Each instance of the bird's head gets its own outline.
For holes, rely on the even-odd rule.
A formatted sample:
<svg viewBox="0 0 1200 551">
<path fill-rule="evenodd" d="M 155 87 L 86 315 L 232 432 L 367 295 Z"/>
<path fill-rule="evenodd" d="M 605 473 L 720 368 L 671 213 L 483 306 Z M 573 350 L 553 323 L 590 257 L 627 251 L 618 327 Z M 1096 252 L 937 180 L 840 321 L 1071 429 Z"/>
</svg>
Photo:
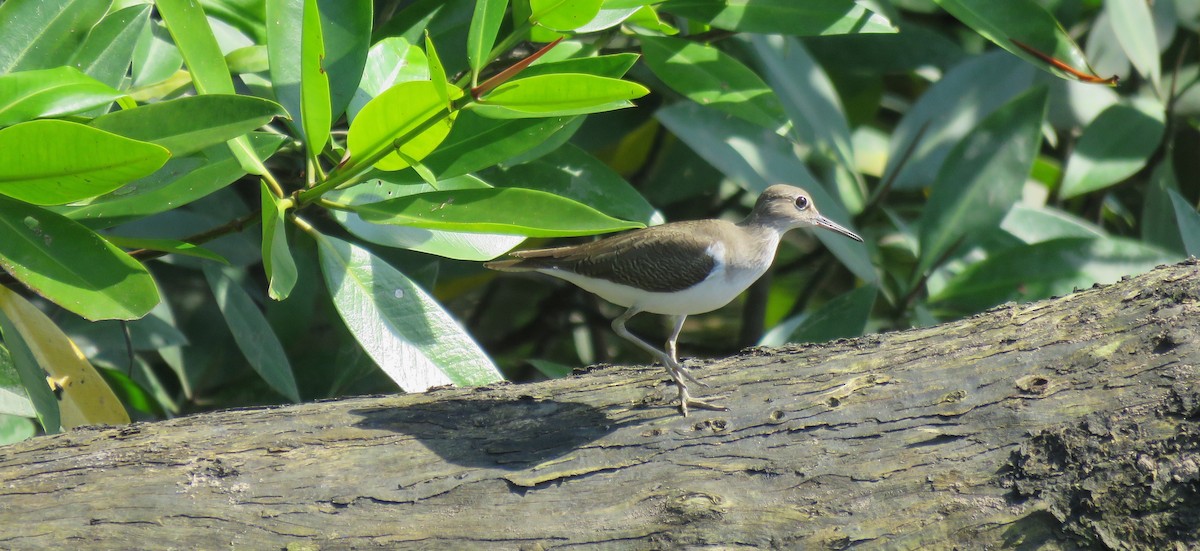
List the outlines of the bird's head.
<svg viewBox="0 0 1200 551">
<path fill-rule="evenodd" d="M 830 220 L 819 213 L 809 193 L 798 187 L 782 184 L 777 184 L 769 187 L 760 195 L 749 220 L 755 220 L 759 223 L 773 227 L 782 232 L 795 228 L 812 227 L 822 228 L 834 231 L 862 243 L 862 238 L 848 229 Z"/>
</svg>

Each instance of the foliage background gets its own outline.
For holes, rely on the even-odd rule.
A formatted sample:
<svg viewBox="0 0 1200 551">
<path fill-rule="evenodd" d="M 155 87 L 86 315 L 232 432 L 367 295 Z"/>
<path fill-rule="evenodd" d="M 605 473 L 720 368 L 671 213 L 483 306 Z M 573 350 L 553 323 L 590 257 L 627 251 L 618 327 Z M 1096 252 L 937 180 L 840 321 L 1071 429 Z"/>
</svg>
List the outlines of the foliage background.
<svg viewBox="0 0 1200 551">
<path fill-rule="evenodd" d="M 8 0 L 0 4 L 0 263 L 7 273 L 0 291 L 0 439 L 10 441 L 81 424 L 167 417 L 210 408 L 306 400 L 353 394 L 566 375 L 572 367 L 602 361 L 646 361 L 607 330 L 614 308 L 550 278 L 498 277 L 480 264 L 528 240 L 530 246 L 669 220 L 744 216 L 759 191 L 778 181 L 808 188 L 822 212 L 866 237 L 867 246 L 799 231 L 789 235 L 772 272 L 738 301 L 714 314 L 690 318 L 680 343 L 685 355 L 721 355 L 747 345 L 819 341 L 946 321 L 1013 300 L 1034 300 L 1200 254 L 1197 117 L 1200 113 L 1200 5 L 1182 0 L 788 0 L 548 1 L 178 0 Z M 666 330 L 653 316 L 642 316 L 633 330 L 658 337 Z"/>
</svg>

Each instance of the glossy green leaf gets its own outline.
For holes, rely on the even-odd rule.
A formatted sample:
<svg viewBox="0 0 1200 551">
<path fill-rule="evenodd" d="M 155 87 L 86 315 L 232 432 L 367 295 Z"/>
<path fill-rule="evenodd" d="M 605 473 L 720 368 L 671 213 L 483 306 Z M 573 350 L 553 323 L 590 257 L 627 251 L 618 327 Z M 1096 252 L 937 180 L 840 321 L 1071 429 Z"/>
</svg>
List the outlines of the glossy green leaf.
<svg viewBox="0 0 1200 551">
<path fill-rule="evenodd" d="M 1038 87 L 1019 96 L 986 118 L 953 149 L 934 183 L 920 221 L 920 237 L 921 249 L 917 272 L 922 273 L 931 268 L 964 236 L 998 226 L 1006 214 L 1021 197 L 1021 192 L 1041 142 L 1040 128 L 1045 115 L 1047 96 L 1046 87 Z"/>
<path fill-rule="evenodd" d="M 574 32 L 578 34 L 592 33 L 601 31 L 618 26 L 638 12 L 640 8 L 636 7 L 628 7 L 610 8 L 605 5 L 599 11 L 588 23 L 581 27 L 577 28 Z"/>
<path fill-rule="evenodd" d="M 16 279 L 35 292 L 62 307 L 90 320 L 107 319 L 137 319 L 146 314 L 159 300 L 157 288 L 144 266 L 87 228 L 58 214 L 6 197 L 0 197 L 0 265 Z"/>
<path fill-rule="evenodd" d="M 1076 80 L 1102 80 L 1090 67 L 1082 51 L 1054 16 L 1035 0 L 1006 0 L 1002 2 L 991 0 L 934 0 L 938 5 L 981 35 L 1007 51 L 1061 78 Z M 1046 60 L 1043 56 L 1051 58 L 1075 70 L 1075 72 L 1065 70 Z"/>
<path fill-rule="evenodd" d="M 600 10 L 604 0 L 528 0 L 531 11 L 529 18 L 530 23 L 556 31 L 570 31 L 581 27 L 594 19 Z"/>
<path fill-rule="evenodd" d="M 198 94 L 235 94 L 233 83 L 220 48 L 201 7 L 198 3 L 188 0 L 156 0 L 156 6 L 187 66 L 191 73 L 194 86 Z"/>
<path fill-rule="evenodd" d="M 152 6 L 146 4 L 130 6 L 106 15 L 87 35 L 86 39 L 69 61 L 69 65 L 115 88 L 124 88 L 136 44 L 143 31 L 147 26 Z"/>
<path fill-rule="evenodd" d="M 293 402 L 300 402 L 300 397 L 290 363 L 278 338 L 261 311 L 250 296 L 231 276 L 234 270 L 205 263 L 203 270 L 217 305 L 227 323 L 237 345 L 250 365 L 272 389 Z"/>
<path fill-rule="evenodd" d="M 647 95 L 650 91 L 640 84 L 622 80 L 585 74 L 546 74 L 510 81 L 502 84 L 488 94 L 479 102 L 470 106 L 484 116 L 496 118 L 519 118 L 575 115 L 608 111 L 632 106 L 631 100 Z"/>
<path fill-rule="evenodd" d="M 110 192 L 132 180 L 154 172 L 166 162 L 170 154 L 160 146 L 126 138 L 80 124 L 56 120 L 37 120 L 16 125 L 0 130 L 0 194 L 40 205 L 54 205 L 77 201 Z"/>
<path fill-rule="evenodd" d="M 421 392 L 431 387 L 451 383 L 462 386 L 479 385 L 501 380 L 500 374 L 489 358 L 462 328 L 435 300 L 403 274 L 363 248 L 327 235 L 316 234 L 324 277 L 335 306 L 347 327 L 370 357 L 398 385 L 407 392 Z"/>
<path fill-rule="evenodd" d="M 1024 242 L 1030 244 L 1056 239 L 1073 237 L 1100 238 L 1105 236 L 1103 229 L 1064 211 L 1048 207 L 1031 207 L 1018 203 L 1007 213 L 1000 224 L 1000 228 Z"/>
<path fill-rule="evenodd" d="M 171 159 L 158 171 L 80 206 L 56 207 L 52 209 L 91 228 L 103 228 L 173 209 L 188 204 L 227 186 L 246 174 L 230 149 L 221 143 L 186 157 Z M 257 133 L 247 136 L 258 157 L 269 158 L 282 144 L 286 137 L 276 134 Z"/>
<path fill-rule="evenodd" d="M 1176 224 L 1162 223 L 1162 221 L 1174 219 L 1176 213 L 1172 198 L 1168 191 L 1179 190 L 1179 183 L 1176 177 L 1174 163 L 1171 156 L 1165 156 L 1155 168 L 1149 179 L 1144 196 L 1140 218 L 1140 237 L 1142 241 L 1169 251 L 1184 252 L 1185 248 Z"/>
<path fill-rule="evenodd" d="M 157 239 L 124 237 L 112 235 L 104 235 L 105 239 L 116 246 L 127 249 L 143 249 L 200 258 L 217 262 L 228 265 L 229 261 L 220 255 L 208 249 L 189 243 L 172 239 Z"/>
<path fill-rule="evenodd" d="M 649 224 L 662 222 L 661 217 L 642 195 L 612 169 L 577 146 L 569 143 L 533 161 L 505 168 L 489 173 L 488 179 L 497 186 L 535 189 L 580 202 L 610 216 Z"/>
<path fill-rule="evenodd" d="M 130 138 L 157 144 L 168 149 L 173 157 L 181 157 L 246 134 L 269 123 L 274 117 L 286 115 L 281 106 L 273 102 L 250 96 L 212 94 L 184 97 L 114 112 L 94 119 L 89 126 Z"/>
<path fill-rule="evenodd" d="M 1139 171 L 1155 151 L 1162 140 L 1165 127 L 1162 113 L 1139 109 L 1128 105 L 1116 104 L 1103 111 L 1084 131 L 1068 160 L 1059 194 L 1066 199 L 1108 187 L 1124 180 Z"/>
<path fill-rule="evenodd" d="M 198 94 L 235 94 L 233 82 L 223 55 L 203 10 L 199 4 L 191 0 L 156 0 L 156 6 L 191 74 L 193 84 Z M 266 171 L 261 158 L 256 157 L 253 149 L 245 137 L 238 137 L 229 142 L 230 147 L 246 171 L 253 174 L 261 174 Z"/>
<path fill-rule="evenodd" d="M 329 81 L 329 90 L 332 120 L 336 120 L 345 111 L 361 80 L 371 43 L 371 33 L 374 3 L 370 0 L 318 0 L 325 55 L 322 64 Z"/>
<path fill-rule="evenodd" d="M 273 22 L 267 28 L 271 83 L 275 97 L 293 117 L 294 126 L 312 154 L 319 153 L 328 139 L 330 120 L 329 78 L 322 72 L 321 63 L 324 52 L 321 24 L 316 0 L 272 0 L 267 3 L 266 19 Z"/>
<path fill-rule="evenodd" d="M 124 94 L 72 67 L 60 67 L 52 69 L 16 72 L 0 76 L 0 128 L 36 118 L 48 118 L 77 113 L 111 103 Z"/>
<path fill-rule="evenodd" d="M 37 434 L 36 426 L 32 420 L 23 416 L 9 415 L 0 413 L 0 446 L 19 442 L 31 438 Z"/>
<path fill-rule="evenodd" d="M 891 144 L 887 167 L 883 177 L 884 181 L 892 180 L 894 189 L 913 189 L 929 186 L 935 179 L 951 150 L 989 114 L 1033 85 L 1035 70 L 1004 52 L 997 51 L 965 61 L 952 69 L 920 97 L 905 115 L 892 134 Z M 911 155 L 903 154 L 911 149 Z"/>
<path fill-rule="evenodd" d="M 510 250 L 525 239 L 520 236 L 467 232 L 453 232 L 413 227 L 376 224 L 365 221 L 354 212 L 336 210 L 331 213 L 335 219 L 354 235 L 369 242 L 389 247 L 401 248 L 459 260 L 479 261 L 490 260 Z M 378 202 L 394 198 L 441 190 L 490 188 L 488 184 L 473 176 L 463 176 L 440 180 L 436 189 L 420 180 L 414 173 L 407 172 L 375 173 L 377 177 L 343 190 L 335 190 L 326 197 L 343 204 L 356 205 Z"/>
<path fill-rule="evenodd" d="M 710 45 L 676 38 L 643 36 L 641 40 L 647 66 L 672 89 L 694 101 L 732 114 L 769 129 L 778 129 L 786 123 L 783 106 L 769 86 L 755 73 L 735 58 Z"/>
<path fill-rule="evenodd" d="M 1174 211 L 1176 225 L 1187 255 L 1196 257 L 1200 257 L 1200 212 L 1174 189 L 1168 189 L 1167 192 L 1170 198 Z"/>
<path fill-rule="evenodd" d="M 303 128 L 306 145 L 311 157 L 317 157 L 328 142 L 331 122 L 331 105 L 329 77 L 324 68 L 325 50 L 321 19 L 317 6 L 317 0 L 303 0 L 303 23 L 300 66 L 301 88 L 300 109 L 302 113 L 301 120 L 297 121 Z"/>
<path fill-rule="evenodd" d="M 359 85 L 348 107 L 348 119 L 353 122 L 359 112 L 369 101 L 394 85 L 403 82 L 422 80 L 429 80 L 428 60 L 423 50 L 398 37 L 389 37 L 371 47 L 367 59 Z"/>
<path fill-rule="evenodd" d="M 628 53 L 615 54 L 570 58 L 554 61 L 543 62 L 540 60 L 521 71 L 520 76 L 524 78 L 545 74 L 560 73 L 580 73 L 612 78 L 622 78 L 639 59 L 638 54 Z"/>
<path fill-rule="evenodd" d="M 410 161 L 419 161 L 435 149 L 445 139 L 451 128 L 455 114 L 444 115 L 447 106 L 440 98 L 435 86 L 445 86 L 427 81 L 411 81 L 397 84 L 376 97 L 364 106 L 350 127 L 347 143 L 353 163 L 368 158 L 383 150 L 394 151 L 375 164 L 375 168 L 382 170 L 399 170 L 410 166 Z M 454 100 L 461 96 L 461 91 L 453 88 L 450 95 Z M 403 143 L 395 142 L 407 137 Z"/>
<path fill-rule="evenodd" d="M 403 225 L 421 228 L 455 231 L 496 233 L 542 237 L 590 235 L 644 227 L 644 224 L 625 221 L 610 217 L 586 205 L 542 191 L 516 188 L 493 188 L 431 192 L 358 206 L 354 209 L 363 219 L 374 223 Z"/>
<path fill-rule="evenodd" d="M 1110 16 L 1110 20 L 1118 42 L 1138 72 L 1158 87 L 1161 73 L 1158 43 L 1156 37 L 1155 26 L 1148 3 L 1139 1 L 1105 0 L 1105 9 Z"/>
<path fill-rule="evenodd" d="M 800 314 L 794 318 L 781 323 L 782 328 L 791 330 L 780 343 L 771 344 L 777 346 L 784 343 L 821 343 L 841 338 L 850 338 L 862 335 L 878 293 L 878 288 L 873 285 L 865 285 L 833 298 L 811 312 Z"/>
<path fill-rule="evenodd" d="M 94 26 L 108 10 L 111 0 L 63 0 L 52 2 L 41 0 L 9 0 L 0 5 L 0 74 L 26 70 L 47 69 L 67 64 L 71 57 L 85 39 L 88 30 Z"/>
<path fill-rule="evenodd" d="M 286 210 L 283 203 L 274 195 L 264 181 L 261 185 L 262 237 L 262 255 L 265 273 L 269 283 L 268 294 L 272 299 L 283 300 L 287 298 L 294 287 L 298 277 L 297 268 L 288 245 L 287 238 Z"/>
<path fill-rule="evenodd" d="M 486 168 L 524 153 L 561 134 L 567 133 L 576 117 L 556 117 L 521 119 L 494 119 L 481 116 L 469 110 L 460 113 L 448 135 L 435 151 L 423 160 L 423 164 L 441 179 L 451 178 Z"/>
<path fill-rule="evenodd" d="M 133 79 L 132 86 L 136 88 L 163 82 L 175 74 L 182 66 L 183 61 L 180 52 L 175 46 L 166 27 L 161 21 L 151 20 L 147 28 L 139 38 L 134 50 L 132 75 Z"/>
<path fill-rule="evenodd" d="M 61 414 L 57 400 L 46 380 L 46 373 L 38 363 L 33 353 L 12 321 L 0 310 L 0 333 L 12 362 L 12 368 L 16 371 L 21 385 L 29 398 L 39 423 L 47 434 L 53 434 L 61 431 Z"/>
<path fill-rule="evenodd" d="M 446 72 L 438 56 L 433 42 L 428 33 L 425 34 L 425 48 L 429 66 L 430 80 L 435 84 L 434 89 L 442 103 L 447 105 L 447 109 L 451 109 L 448 88 L 452 86 L 447 83 Z"/>
<path fill-rule="evenodd" d="M 1133 240 L 1111 237 L 1107 238 L 1067 238 L 1010 248 L 974 264 L 955 276 L 935 295 L 930 297 L 930 303 L 939 308 L 961 313 L 974 313 L 1007 301 L 1030 301 L 1069 293 L 1075 289 L 1089 287 L 1096 283 L 1112 283 L 1124 276 L 1145 273 L 1160 264 L 1177 261 L 1181 258 Z"/>
<path fill-rule="evenodd" d="M 468 44 L 467 55 L 472 72 L 472 87 L 476 84 L 479 71 L 490 61 L 490 54 L 504 17 L 508 4 L 508 0 L 476 0 L 467 40 Z"/>
<path fill-rule="evenodd" d="M 658 6 L 659 11 L 674 14 L 724 29 L 741 32 L 773 34 L 777 33 L 801 36 L 858 33 L 891 33 L 897 31 L 886 18 L 850 0 L 744 0 L 732 1 L 710 0 L 669 0 Z"/>
<path fill-rule="evenodd" d="M 756 194 L 760 193 L 773 183 L 787 183 L 801 187 L 809 191 L 817 208 L 827 217 L 853 230 L 849 215 L 844 206 L 819 183 L 813 177 L 806 166 L 796 158 L 792 143 L 765 129 L 743 120 L 695 104 L 682 102 L 657 111 L 656 118 L 701 157 L 743 188 Z M 865 247 L 840 235 L 815 230 L 814 235 L 845 265 L 858 277 L 869 282 L 875 282 L 878 278 Z"/>
</svg>

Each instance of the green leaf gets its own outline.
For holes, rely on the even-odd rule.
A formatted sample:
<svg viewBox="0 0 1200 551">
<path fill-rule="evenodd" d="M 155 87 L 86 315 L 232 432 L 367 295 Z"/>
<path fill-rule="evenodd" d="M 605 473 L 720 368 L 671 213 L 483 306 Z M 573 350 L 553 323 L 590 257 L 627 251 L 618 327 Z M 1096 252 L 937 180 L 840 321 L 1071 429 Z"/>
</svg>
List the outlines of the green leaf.
<svg viewBox="0 0 1200 551">
<path fill-rule="evenodd" d="M 217 144 L 186 157 L 171 159 L 157 172 L 135 181 L 109 194 L 98 197 L 85 205 L 64 207 L 56 207 L 51 209 L 92 228 L 103 228 L 177 208 L 195 201 L 231 184 L 246 173 L 230 148 L 222 144 Z M 286 137 L 276 134 L 256 133 L 248 136 L 249 142 L 260 159 L 270 157 L 282 144 Z"/>
<path fill-rule="evenodd" d="M 232 78 L 215 36 L 200 5 L 191 0 L 156 0 L 156 6 L 184 60 L 191 74 L 193 84 L 198 94 L 235 94 Z M 266 171 L 261 158 L 256 157 L 252 148 L 245 137 L 237 137 L 228 143 L 245 170 L 253 174 L 262 174 Z"/>
<path fill-rule="evenodd" d="M 669 37 L 642 36 L 643 53 L 647 64 L 654 73 L 675 91 L 700 104 L 722 110 L 769 129 L 776 130 L 786 123 L 783 107 L 774 93 L 760 77 L 735 58 L 710 45 Z"/>
<path fill-rule="evenodd" d="M 580 73 L 612 78 L 622 78 L 639 59 L 638 54 L 628 53 L 571 58 L 554 61 L 541 61 L 547 58 L 545 56 L 520 72 L 521 79 L 538 75 L 557 73 Z M 563 42 L 553 52 L 563 47 Z"/>
<path fill-rule="evenodd" d="M 0 345 L 0 415 L 31 417 L 37 417 L 36 409 L 21 381 L 20 374 L 17 370 L 7 349 Z M 0 337 L 4 336 L 0 331 Z"/>
<path fill-rule="evenodd" d="M 800 41 L 792 37 L 772 36 L 752 36 L 751 41 L 773 89 L 777 91 L 784 111 L 793 124 L 793 131 L 799 143 L 815 147 L 820 155 L 836 164 L 844 177 L 838 179 L 840 198 L 852 212 L 861 212 L 866 198 L 857 174 L 857 165 L 849 126 L 836 89 L 820 65 L 813 59 Z"/>
<path fill-rule="evenodd" d="M 349 120 L 353 121 L 359 112 L 369 101 L 394 85 L 403 82 L 422 80 L 429 80 L 428 60 L 423 50 L 398 37 L 389 37 L 371 47 L 366 62 L 360 82 L 347 110 Z"/>
<path fill-rule="evenodd" d="M 949 280 L 943 288 L 930 298 L 931 305 L 958 313 L 974 313 L 1007 301 L 1030 301 L 1068 293 L 1078 288 L 1087 288 L 1096 283 L 1112 283 L 1124 276 L 1145 273 L 1157 265 L 1181 259 L 1161 250 L 1129 239 L 1110 237 L 1106 238 L 1068 238 L 1051 240 L 1027 246 L 1012 247 L 970 266 Z"/>
<path fill-rule="evenodd" d="M 246 134 L 269 123 L 274 117 L 287 114 L 279 104 L 251 96 L 211 94 L 196 96 L 189 96 L 118 111 L 99 117 L 90 122 L 90 126 L 129 138 L 154 143 L 168 149 L 173 157 L 181 157 Z"/>
<path fill-rule="evenodd" d="M 447 105 L 447 109 L 452 109 L 450 102 L 448 88 L 453 87 L 447 81 L 446 72 L 438 56 L 432 40 L 426 31 L 425 40 L 425 49 L 429 65 L 430 79 L 435 85 L 434 89 L 438 96 L 441 102 Z"/>
<path fill-rule="evenodd" d="M 14 324 L 4 313 L 0 310 L 0 333 L 12 361 L 12 366 L 15 370 L 22 386 L 34 408 L 37 419 L 47 434 L 60 433 L 62 424 L 58 401 L 47 383 L 46 373 L 38 363 L 32 351 Z"/>
<path fill-rule="evenodd" d="M 1078 46 L 1052 14 L 1034 0 L 1006 0 L 1002 2 L 991 0 L 933 0 L 942 8 L 984 37 L 1013 54 L 1061 78 L 1075 80 L 1102 81 L 1089 66 L 1085 56 Z M 1074 72 L 1065 70 L 1043 58 L 1045 55 L 1071 68 Z M 1030 49 L 1041 54 L 1036 56 Z"/>
<path fill-rule="evenodd" d="M 935 179 L 951 150 L 983 119 L 1010 100 L 1033 85 L 1035 70 L 1004 52 L 997 51 L 967 60 L 955 67 L 923 94 L 904 116 L 892 135 L 890 152 L 883 180 L 894 180 L 894 189 L 914 189 L 928 186 Z M 911 149 L 911 156 L 903 154 Z"/>
<path fill-rule="evenodd" d="M 446 110 L 446 104 L 440 101 L 439 92 L 434 88 L 446 86 L 428 81 L 411 81 L 397 84 L 376 97 L 364 106 L 350 127 L 347 143 L 351 156 L 351 163 L 361 162 L 385 150 L 393 151 L 374 165 L 381 170 L 399 170 L 410 166 L 410 161 L 419 161 L 435 149 L 449 133 L 455 114 L 438 115 Z M 461 96 L 461 92 L 453 87 L 451 96 L 454 100 Z M 408 136 L 407 142 L 399 143 L 394 142 Z M 396 152 L 397 147 L 403 157 Z"/>
<path fill-rule="evenodd" d="M 477 103 L 471 104 L 471 108 L 485 116 L 497 118 L 519 118 L 575 115 L 608 111 L 632 106 L 631 100 L 647 95 L 650 91 L 640 84 L 622 80 L 585 74 L 546 74 L 505 82 L 488 94 Z"/>
<path fill-rule="evenodd" d="M 619 25 L 639 12 L 642 7 L 632 7 L 610 8 L 605 4 L 599 11 L 595 17 L 583 26 L 574 30 L 576 34 L 594 33 L 615 27 Z M 666 34 L 675 34 L 673 33 L 663 33 Z"/>
<path fill-rule="evenodd" d="M 229 268 L 220 268 L 212 264 L 205 263 L 203 270 L 219 309 L 226 321 L 237 345 L 250 365 L 272 389 L 293 402 L 300 402 L 300 397 L 291 367 L 281 344 L 262 312 L 250 296 L 232 277 L 233 270 Z"/>
<path fill-rule="evenodd" d="M 800 36 L 857 33 L 892 33 L 897 31 L 886 18 L 863 7 L 850 0 L 747 0 L 731 1 L 707 0 L 669 0 L 658 6 L 659 11 L 674 14 L 732 31 L 771 34 L 786 34 Z"/>
<path fill-rule="evenodd" d="M 19 442 L 31 438 L 37 434 L 36 427 L 32 420 L 24 416 L 0 414 L 0 446 Z"/>
<path fill-rule="evenodd" d="M 469 110 L 459 113 L 448 135 L 435 151 L 423 160 L 423 164 L 442 179 L 446 179 L 477 171 L 510 159 L 535 148 L 546 141 L 554 138 L 572 128 L 576 117 L 555 117 L 524 119 L 494 119 L 481 116 Z"/>
<path fill-rule="evenodd" d="M 1160 77 L 1161 73 L 1158 43 L 1156 36 L 1155 26 L 1149 5 L 1145 2 L 1134 2 L 1106 0 L 1104 9 L 1110 14 L 1110 20 L 1118 42 L 1138 72 L 1150 81 L 1156 89 L 1160 89 Z"/>
<path fill-rule="evenodd" d="M 645 225 L 612 218 L 586 205 L 545 192 L 516 188 L 494 188 L 432 192 L 389 200 L 355 207 L 355 211 L 365 220 L 376 223 L 404 225 L 421 228 L 455 231 L 497 233 L 542 237 L 590 235 L 643 227 Z"/>
<path fill-rule="evenodd" d="M 488 176 L 489 180 L 500 186 L 534 189 L 578 201 L 610 216 L 649 224 L 662 222 L 661 215 L 627 182 L 607 165 L 573 144 L 568 143 L 535 160 L 495 171 Z"/>
<path fill-rule="evenodd" d="M 316 0 L 272 0 L 267 3 L 267 20 L 272 22 L 267 28 L 271 83 L 276 98 L 292 116 L 295 127 L 312 155 L 319 153 L 328 139 L 330 120 L 329 79 L 321 70 L 321 60 L 324 52 L 320 18 Z M 305 120 L 310 109 L 313 120 Z"/>
<path fill-rule="evenodd" d="M 525 361 L 533 366 L 541 373 L 548 378 L 553 379 L 567 377 L 573 373 L 574 368 L 570 366 L 546 360 L 530 358 Z"/>
<path fill-rule="evenodd" d="M 111 103 L 124 94 L 72 67 L 59 67 L 54 69 L 15 72 L 0 77 L 0 127 L 38 118 L 47 118 L 82 112 Z"/>
<path fill-rule="evenodd" d="M 529 0 L 529 4 L 532 14 L 528 17 L 531 23 L 556 31 L 570 31 L 581 27 L 593 20 L 599 12 L 604 0 Z"/>
<path fill-rule="evenodd" d="M 523 241 L 525 237 L 501 234 L 452 232 L 404 226 L 383 225 L 366 222 L 357 213 L 338 210 L 331 212 L 335 219 L 354 235 L 364 240 L 388 247 L 401 248 L 459 260 L 477 261 L 490 260 L 510 250 Z M 394 198 L 440 190 L 491 188 L 488 184 L 471 175 L 440 180 L 437 184 L 437 189 L 423 182 L 412 172 L 375 173 L 378 178 L 341 190 L 336 190 L 327 195 L 330 199 L 344 204 L 357 205 L 372 203 Z"/>
<path fill-rule="evenodd" d="M 16 125 L 0 130 L 0 193 L 28 202 L 40 205 L 62 204 L 97 196 L 117 189 L 129 181 L 152 173 L 164 164 L 169 157 L 167 150 L 157 145 L 126 138 L 80 124 L 56 120 L 37 120 Z"/>
<path fill-rule="evenodd" d="M 262 212 L 262 255 L 265 273 L 269 282 L 268 294 L 273 300 L 285 300 L 294 287 L 298 276 L 297 269 L 287 242 L 286 210 L 283 204 L 271 191 L 265 181 L 261 182 Z"/>
<path fill-rule="evenodd" d="M 675 135 L 705 160 L 743 188 L 756 194 L 760 193 L 773 183 L 787 183 L 804 188 L 810 193 L 818 209 L 826 216 L 852 229 L 848 212 L 841 203 L 813 178 L 806 165 L 796 158 L 793 144 L 771 132 L 748 122 L 692 103 L 681 102 L 658 111 L 655 116 Z M 814 235 L 845 265 L 858 277 L 869 282 L 877 281 L 878 277 L 865 247 L 832 232 L 816 231 Z"/>
<path fill-rule="evenodd" d="M 111 0 L 61 0 L 49 3 L 42 0 L 9 0 L 0 5 L 0 74 L 26 70 L 45 69 L 65 65 L 86 37 L 88 29 L 92 28 L 108 10 Z"/>
<path fill-rule="evenodd" d="M 322 272 L 336 308 L 348 328 L 365 351 L 388 376 L 406 392 L 421 392 L 431 387 L 451 383 L 462 386 L 487 384 L 501 380 L 500 374 L 487 356 L 454 319 L 424 291 L 403 274 L 366 250 L 331 236 L 315 234 L 319 249 Z"/>
<path fill-rule="evenodd" d="M 0 265 L 16 279 L 38 294 L 66 309 L 90 320 L 107 319 L 137 319 L 146 314 L 160 299 L 154 282 L 144 266 L 87 228 L 58 214 L 18 201 L 0 196 Z"/>
<path fill-rule="evenodd" d="M 1143 206 L 1140 218 L 1140 237 L 1143 242 L 1174 252 L 1184 253 L 1186 248 L 1179 233 L 1180 227 L 1176 224 L 1166 224 L 1161 221 L 1175 219 L 1176 212 L 1172 197 L 1167 191 L 1179 190 L 1179 184 L 1176 177 L 1174 163 L 1171 155 L 1166 155 L 1155 168 L 1151 175 L 1144 194 Z"/>
<path fill-rule="evenodd" d="M 303 0 L 303 24 L 300 67 L 301 73 L 301 120 L 297 121 L 303 127 L 305 140 L 310 157 L 315 159 L 325 147 L 329 140 L 331 114 L 330 81 L 324 67 L 325 49 L 320 16 L 317 6 L 317 0 Z"/>
<path fill-rule="evenodd" d="M 130 6 L 106 15 L 87 35 L 86 39 L 69 61 L 69 65 L 78 69 L 104 83 L 115 88 L 124 88 L 136 44 L 143 31 L 147 26 L 152 5 L 145 4 Z"/>
<path fill-rule="evenodd" d="M 1048 95 L 1045 87 L 1038 87 L 1017 97 L 985 119 L 954 148 L 934 183 L 920 222 L 920 256 L 917 273 L 922 273 L 931 268 L 963 237 L 998 226 L 1006 214 L 1019 199 L 1041 141 L 1040 127 L 1045 116 Z"/>
<path fill-rule="evenodd" d="M 349 102 L 355 94 L 362 76 L 371 42 L 371 30 L 373 15 L 373 2 L 369 0 L 318 0 L 325 54 L 322 64 L 328 77 L 332 120 L 336 120 L 346 109 Z"/>
<path fill-rule="evenodd" d="M 144 249 L 205 259 L 229 265 L 229 261 L 220 255 L 208 249 L 194 244 L 172 239 L 159 239 L 124 237 L 109 234 L 104 236 L 107 241 L 119 247 L 127 249 Z"/>
<path fill-rule="evenodd" d="M 1087 126 L 1068 159 L 1060 193 L 1063 198 L 1070 198 L 1111 186 L 1131 176 L 1140 170 L 1157 148 L 1163 137 L 1165 129 L 1162 111 L 1142 110 L 1122 103 L 1107 108 Z"/>
<path fill-rule="evenodd" d="M 467 39 L 468 43 L 467 56 L 472 72 L 472 86 L 476 85 L 479 71 L 490 61 L 490 54 L 504 17 L 508 4 L 507 0 L 476 0 L 475 7 Z"/>
<path fill-rule="evenodd" d="M 137 88 L 162 82 L 173 76 L 182 66 L 183 61 L 180 52 L 175 46 L 166 27 L 160 21 L 151 20 L 147 30 L 143 32 L 135 47 L 133 57 L 133 78 L 132 87 Z"/>
<path fill-rule="evenodd" d="M 1167 189 L 1174 211 L 1176 224 L 1187 255 L 1196 257 L 1200 257 L 1200 212 L 1185 199 L 1180 193 L 1173 189 Z"/>
<path fill-rule="evenodd" d="M 1100 238 L 1106 236 L 1101 228 L 1062 210 L 1046 207 L 1031 207 L 1018 203 L 1007 213 L 1000 224 L 1000 228 L 1029 245 L 1054 239 L 1073 237 Z"/>
<path fill-rule="evenodd" d="M 862 335 L 878 293 L 878 288 L 873 285 L 865 285 L 833 298 L 810 313 L 804 313 L 782 322 L 779 329 L 790 330 L 786 332 L 773 330 L 767 334 L 759 344 L 763 346 L 778 346 L 785 343 L 821 343 L 840 338 L 850 338 Z"/>
</svg>

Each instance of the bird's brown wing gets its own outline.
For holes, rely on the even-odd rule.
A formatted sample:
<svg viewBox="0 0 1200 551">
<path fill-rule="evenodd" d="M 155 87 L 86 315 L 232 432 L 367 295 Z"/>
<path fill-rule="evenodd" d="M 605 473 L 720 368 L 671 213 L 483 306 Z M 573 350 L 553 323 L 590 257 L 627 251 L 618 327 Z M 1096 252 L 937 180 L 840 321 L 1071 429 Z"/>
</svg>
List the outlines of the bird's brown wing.
<svg viewBox="0 0 1200 551">
<path fill-rule="evenodd" d="M 485 264 L 489 268 L 510 271 L 557 269 L 657 292 L 672 292 L 690 288 L 707 278 L 717 263 L 706 251 L 713 241 L 702 226 L 681 222 L 632 231 L 589 243 L 564 247 L 519 251 L 511 255 L 518 258 Z"/>
</svg>

